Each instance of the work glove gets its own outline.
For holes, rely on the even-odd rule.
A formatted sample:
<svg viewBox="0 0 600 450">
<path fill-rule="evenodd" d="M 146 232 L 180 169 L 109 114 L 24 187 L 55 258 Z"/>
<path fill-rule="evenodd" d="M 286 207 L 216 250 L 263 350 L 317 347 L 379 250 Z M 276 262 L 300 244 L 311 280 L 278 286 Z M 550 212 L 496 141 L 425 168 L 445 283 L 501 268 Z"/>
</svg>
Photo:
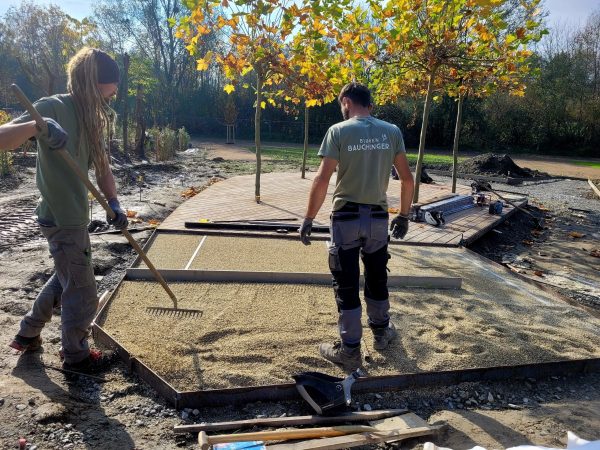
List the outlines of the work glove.
<svg viewBox="0 0 600 450">
<path fill-rule="evenodd" d="M 313 219 L 311 218 L 305 218 L 299 230 L 301 242 L 305 245 L 309 245 L 311 244 L 309 236 L 311 235 L 311 232 L 313 223 Z"/>
<path fill-rule="evenodd" d="M 408 231 L 408 227 L 409 223 L 408 217 L 399 214 L 391 221 L 390 226 L 390 230 L 393 238 L 398 239 L 403 239 L 406 235 Z"/>
<path fill-rule="evenodd" d="M 50 150 L 58 150 L 63 148 L 66 146 L 68 139 L 68 134 L 54 119 L 45 117 L 42 119 L 46 122 L 47 128 L 47 133 L 45 134 L 39 135 L 39 138 L 45 142 Z"/>
<path fill-rule="evenodd" d="M 116 229 L 121 230 L 125 229 L 128 225 L 128 221 L 127 216 L 125 212 L 121 207 L 118 200 L 115 198 L 109 200 L 108 204 L 115 214 L 115 218 L 111 219 L 107 213 L 107 222 L 111 225 L 115 227 Z"/>
</svg>

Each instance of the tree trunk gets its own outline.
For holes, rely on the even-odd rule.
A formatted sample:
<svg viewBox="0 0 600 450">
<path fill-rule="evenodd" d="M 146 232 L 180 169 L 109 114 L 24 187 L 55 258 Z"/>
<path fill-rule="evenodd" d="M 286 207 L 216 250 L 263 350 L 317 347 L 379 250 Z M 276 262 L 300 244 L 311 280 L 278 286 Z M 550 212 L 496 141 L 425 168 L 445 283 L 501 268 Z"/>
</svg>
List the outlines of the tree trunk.
<svg viewBox="0 0 600 450">
<path fill-rule="evenodd" d="M 452 193 L 456 193 L 456 187 L 458 167 L 458 152 L 460 133 L 462 125 L 462 119 L 463 103 L 465 95 L 463 94 L 459 94 L 458 103 L 458 107 L 453 146 L 453 157 L 452 180 Z"/>
<path fill-rule="evenodd" d="M 261 116 L 262 88 L 262 74 L 259 69 L 257 72 L 257 81 L 255 119 L 255 140 L 256 162 L 255 196 L 256 203 L 260 203 L 260 186 L 261 164 L 261 145 L 260 132 L 261 128 L 260 124 Z"/>
<path fill-rule="evenodd" d="M 413 203 L 417 203 L 419 198 L 419 191 L 425 145 L 426 132 L 432 99 L 434 82 L 437 69 L 436 65 L 429 74 L 428 86 L 423 115 L 422 126 L 420 134 L 420 138 L 417 163 L 415 174 L 415 183 L 413 199 Z"/>
<path fill-rule="evenodd" d="M 123 67 L 124 67 L 122 79 L 122 84 L 121 88 L 123 92 L 122 93 L 123 104 L 122 119 L 123 143 L 123 152 L 126 157 L 128 153 L 128 110 L 128 72 L 130 64 L 130 57 L 126 52 L 123 56 Z"/>
<path fill-rule="evenodd" d="M 138 84 L 137 88 L 136 97 L 136 109 L 135 113 L 136 119 L 136 146 L 135 151 L 139 158 L 144 160 L 145 156 L 145 136 L 146 128 L 144 112 L 143 99 L 143 88 L 141 84 Z"/>
<path fill-rule="evenodd" d="M 305 173 L 307 156 L 308 150 L 309 128 L 309 108 L 305 106 L 305 110 L 304 131 L 304 143 L 303 156 L 301 174 L 301 178 L 304 179 L 305 177 Z"/>
</svg>

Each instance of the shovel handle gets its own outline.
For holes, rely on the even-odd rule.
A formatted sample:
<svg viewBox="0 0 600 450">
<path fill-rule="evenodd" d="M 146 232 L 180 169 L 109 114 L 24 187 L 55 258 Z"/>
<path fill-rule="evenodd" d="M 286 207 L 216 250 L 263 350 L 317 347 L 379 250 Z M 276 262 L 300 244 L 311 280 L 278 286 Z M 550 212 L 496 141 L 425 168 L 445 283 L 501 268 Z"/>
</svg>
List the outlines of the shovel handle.
<svg viewBox="0 0 600 450">
<path fill-rule="evenodd" d="M 85 185 L 112 220 L 117 216 L 103 196 L 90 181 L 85 173 L 79 167 L 67 151 L 63 148 L 56 151 L 76 175 Z M 145 253 L 126 228 L 121 230 L 122 233 L 153 274 L 156 279 L 165 290 L 173 302 L 175 310 L 177 308 L 177 298 L 167 284 L 163 277 L 154 266 Z M 12 84 L 11 87 L 17 98 L 29 113 L 43 133 L 47 133 L 47 125 L 46 123 L 30 101 L 16 84 Z"/>
</svg>

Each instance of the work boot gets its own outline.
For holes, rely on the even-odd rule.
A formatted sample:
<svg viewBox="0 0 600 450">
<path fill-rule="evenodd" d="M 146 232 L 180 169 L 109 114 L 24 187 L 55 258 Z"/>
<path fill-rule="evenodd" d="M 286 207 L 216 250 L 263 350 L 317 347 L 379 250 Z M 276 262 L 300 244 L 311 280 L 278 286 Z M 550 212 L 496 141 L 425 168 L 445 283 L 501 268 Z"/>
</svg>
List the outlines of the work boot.
<svg viewBox="0 0 600 450">
<path fill-rule="evenodd" d="M 374 349 L 379 350 L 383 350 L 387 348 L 392 340 L 396 339 L 397 333 L 394 325 L 390 320 L 388 327 L 382 328 L 372 328 L 374 339 L 373 345 Z"/>
<path fill-rule="evenodd" d="M 322 357 L 335 364 L 342 366 L 345 371 L 351 372 L 361 367 L 362 363 L 360 348 L 360 346 L 353 348 L 345 345 L 339 341 L 337 341 L 332 344 L 326 343 L 320 344 L 319 351 Z"/>
<path fill-rule="evenodd" d="M 20 352 L 34 351 L 39 349 L 42 344 L 42 340 L 40 336 L 30 337 L 25 337 L 17 334 L 8 346 Z"/>
<path fill-rule="evenodd" d="M 69 363 L 63 362 L 63 369 L 84 374 L 96 374 L 106 370 L 115 359 L 115 353 L 112 351 L 101 351 L 94 349 L 90 349 L 89 355 L 82 361 L 75 363 Z"/>
</svg>

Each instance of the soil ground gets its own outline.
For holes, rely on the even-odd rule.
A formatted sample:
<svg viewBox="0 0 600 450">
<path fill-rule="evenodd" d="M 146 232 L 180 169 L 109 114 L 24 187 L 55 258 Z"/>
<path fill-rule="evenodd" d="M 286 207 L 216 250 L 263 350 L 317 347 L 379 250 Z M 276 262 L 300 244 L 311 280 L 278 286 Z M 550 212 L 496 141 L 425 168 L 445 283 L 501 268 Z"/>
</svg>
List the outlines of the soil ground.
<svg viewBox="0 0 600 450">
<path fill-rule="evenodd" d="M 304 403 L 253 403 L 240 408 L 229 407 L 178 411 L 171 410 L 151 389 L 129 374 L 123 364 L 118 363 L 99 380 L 80 377 L 68 383 L 63 373 L 51 368 L 60 366 L 58 351 L 60 346 L 59 311 L 43 333 L 44 351 L 18 356 L 2 343 L 8 343 L 18 328 L 19 321 L 53 270 L 46 244 L 33 227 L 11 230 L 9 226 L 8 235 L 2 235 L 2 245 L 9 234 L 14 241 L 9 245 L 0 246 L 0 416 L 0 448 L 15 448 L 19 437 L 27 437 L 32 449 L 167 449 L 196 447 L 194 437 L 173 435 L 172 426 L 182 423 L 305 414 L 311 412 Z M 407 407 L 429 421 L 444 420 L 449 424 L 448 431 L 434 441 L 439 445 L 462 449 L 478 444 L 490 449 L 528 443 L 557 447 L 565 447 L 567 429 L 586 439 L 597 439 L 600 420 L 600 375 L 591 373 L 585 375 L 504 381 L 492 383 L 468 383 L 440 388 L 376 393 L 354 397 L 354 408 Z M 120 166 L 115 170 L 122 204 L 146 222 L 134 225 L 146 228 L 150 219 L 161 220 L 183 201 L 181 191 L 192 186 L 199 188 L 213 178 L 251 172 L 251 161 L 213 160 L 202 151 L 180 153 L 172 163 L 138 163 Z M 585 262 L 577 269 L 582 277 L 598 276 L 598 263 L 587 258 L 598 241 L 596 215 L 578 212 L 585 218 L 575 217 L 562 204 L 556 207 L 546 201 L 542 213 L 560 224 L 541 236 L 533 236 L 534 245 L 518 244 L 519 237 L 531 236 L 531 227 L 513 219 L 508 233 L 492 233 L 493 241 L 482 242 L 481 253 L 501 258 L 501 245 L 515 245 L 511 250 L 517 257 L 524 253 L 552 254 L 556 246 L 574 242 L 586 251 Z M 135 256 L 123 237 L 108 233 L 93 236 L 94 265 L 100 292 L 114 288 Z M 0 182 L 0 220 L 9 220 L 11 215 L 33 205 L 37 197 L 33 169 L 30 161 L 19 163 L 16 177 Z M 394 446 L 398 448 L 421 448 L 423 440 L 412 440 Z M 569 230 L 590 227 L 583 238 L 569 238 Z M 290 170 L 290 165 L 273 162 L 264 165 L 269 170 Z M 559 250 L 568 256 L 579 252 L 576 247 L 565 246 Z M 150 236 L 150 230 L 136 232 L 134 236 L 142 242 Z M 564 286 L 562 293 L 570 293 L 576 302 L 578 288 Z M 98 206 L 94 205 L 94 219 L 105 219 Z M 598 300 L 594 294 L 585 295 L 593 308 Z M 141 187 L 141 198 L 137 179 L 142 172 L 145 179 Z"/>
</svg>

